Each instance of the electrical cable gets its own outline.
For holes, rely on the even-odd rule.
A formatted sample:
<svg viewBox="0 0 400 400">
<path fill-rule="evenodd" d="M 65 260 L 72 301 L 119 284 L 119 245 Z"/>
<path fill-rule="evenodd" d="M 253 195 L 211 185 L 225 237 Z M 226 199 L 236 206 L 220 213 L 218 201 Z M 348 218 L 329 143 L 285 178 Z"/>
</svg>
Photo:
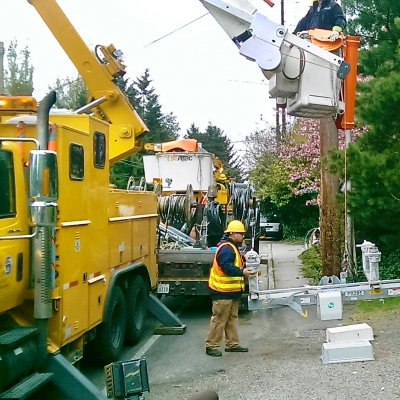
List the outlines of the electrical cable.
<svg viewBox="0 0 400 400">
<path fill-rule="evenodd" d="M 289 80 L 295 80 L 299 78 L 303 74 L 305 67 L 306 62 L 305 53 L 303 49 L 299 48 L 300 56 L 299 74 L 295 77 L 289 77 L 285 72 L 284 68 L 282 68 L 282 73 L 286 79 L 287 78 Z M 291 45 L 290 48 L 294 47 L 295 46 Z"/>
<path fill-rule="evenodd" d="M 157 42 L 174 33 L 178 31 L 200 19 L 209 14 L 209 11 L 201 16 L 182 26 L 159 38 L 149 43 L 142 48 L 145 48 Z"/>
<path fill-rule="evenodd" d="M 204 215 L 207 217 L 208 225 L 207 227 L 209 235 L 222 235 L 225 229 L 226 224 L 226 220 L 224 211 L 222 205 L 218 202 L 214 201 L 210 201 L 206 203 L 204 210 Z"/>
<path fill-rule="evenodd" d="M 254 215 L 254 211 L 250 204 L 252 197 L 252 193 L 251 188 L 249 184 L 239 184 L 235 182 L 232 182 L 229 188 L 230 194 L 230 199 L 229 203 L 232 205 L 233 218 L 241 221 L 245 225 L 246 231 L 250 227 L 250 223 Z"/>
</svg>

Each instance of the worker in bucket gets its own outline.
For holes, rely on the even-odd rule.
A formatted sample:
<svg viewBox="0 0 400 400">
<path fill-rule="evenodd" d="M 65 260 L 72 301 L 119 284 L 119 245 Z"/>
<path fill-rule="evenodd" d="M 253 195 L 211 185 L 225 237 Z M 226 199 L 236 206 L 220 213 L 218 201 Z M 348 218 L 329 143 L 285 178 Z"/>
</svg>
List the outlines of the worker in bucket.
<svg viewBox="0 0 400 400">
<path fill-rule="evenodd" d="M 330 42 L 334 42 L 338 39 L 339 35 L 344 29 L 346 26 L 346 19 L 340 5 L 335 0 L 315 0 L 307 13 L 298 23 L 293 33 L 296 34 L 316 28 L 330 30 L 332 31 L 329 37 Z"/>
<path fill-rule="evenodd" d="M 238 323 L 238 316 L 239 302 L 245 287 L 244 279 L 254 274 L 248 269 L 244 267 L 244 262 L 238 246 L 243 242 L 244 235 L 246 231 L 242 221 L 234 220 L 229 223 L 224 235 L 217 247 L 213 260 L 208 284 L 212 301 L 212 315 L 209 329 L 209 333 L 205 343 L 207 355 L 215 357 L 222 357 L 222 352 L 218 349 L 225 333 L 225 352 L 248 352 L 248 348 L 239 345 L 239 338 L 237 329 Z"/>
</svg>

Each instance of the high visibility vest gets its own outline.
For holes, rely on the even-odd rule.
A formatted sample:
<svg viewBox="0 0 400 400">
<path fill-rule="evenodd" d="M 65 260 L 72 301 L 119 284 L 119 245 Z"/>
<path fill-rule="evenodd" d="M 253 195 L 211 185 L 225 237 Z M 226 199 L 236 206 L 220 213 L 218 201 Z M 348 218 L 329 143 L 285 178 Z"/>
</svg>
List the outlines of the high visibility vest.
<svg viewBox="0 0 400 400">
<path fill-rule="evenodd" d="M 243 263 L 241 255 L 238 249 L 231 243 L 227 242 L 220 245 L 217 250 L 214 257 L 209 279 L 209 287 L 214 290 L 220 292 L 239 292 L 244 291 L 244 276 L 227 276 L 219 265 L 217 261 L 217 255 L 223 246 L 229 246 L 234 250 L 235 256 L 234 265 L 239 268 L 243 268 Z"/>
</svg>

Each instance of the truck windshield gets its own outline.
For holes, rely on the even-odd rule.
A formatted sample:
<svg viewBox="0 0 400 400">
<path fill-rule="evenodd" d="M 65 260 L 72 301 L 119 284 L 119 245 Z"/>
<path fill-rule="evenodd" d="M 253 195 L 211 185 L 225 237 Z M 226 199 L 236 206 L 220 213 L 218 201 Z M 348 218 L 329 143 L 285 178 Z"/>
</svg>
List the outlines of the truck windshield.
<svg viewBox="0 0 400 400">
<path fill-rule="evenodd" d="M 13 156 L 12 152 L 5 150 L 0 150 L 0 219 L 12 217 L 16 215 L 15 192 L 15 181 L 14 177 Z"/>
</svg>

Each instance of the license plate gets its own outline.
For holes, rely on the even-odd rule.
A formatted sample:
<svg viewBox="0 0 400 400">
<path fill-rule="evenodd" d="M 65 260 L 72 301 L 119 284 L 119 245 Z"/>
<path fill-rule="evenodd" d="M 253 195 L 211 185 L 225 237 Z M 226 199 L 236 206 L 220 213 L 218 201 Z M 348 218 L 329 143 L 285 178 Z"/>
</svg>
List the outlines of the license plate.
<svg viewBox="0 0 400 400">
<path fill-rule="evenodd" d="M 165 294 L 169 293 L 169 284 L 163 284 L 159 283 L 157 289 L 157 293 L 161 294 Z"/>
</svg>

